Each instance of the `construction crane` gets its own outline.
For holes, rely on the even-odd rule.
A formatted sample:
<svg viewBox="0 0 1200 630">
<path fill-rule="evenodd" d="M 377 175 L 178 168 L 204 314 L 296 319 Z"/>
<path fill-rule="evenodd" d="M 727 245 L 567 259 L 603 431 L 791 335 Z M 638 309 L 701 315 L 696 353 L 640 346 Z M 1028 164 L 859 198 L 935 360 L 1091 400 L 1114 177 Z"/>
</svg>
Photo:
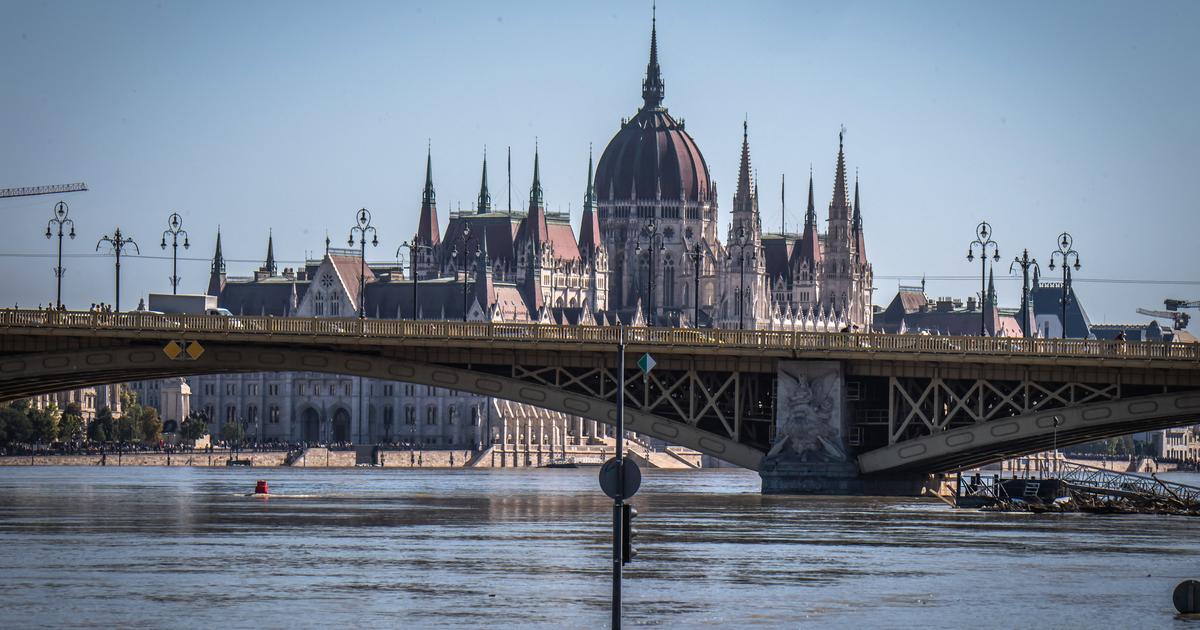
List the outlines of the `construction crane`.
<svg viewBox="0 0 1200 630">
<path fill-rule="evenodd" d="M 1152 310 L 1140 308 L 1137 309 L 1137 313 L 1152 317 L 1168 319 L 1172 320 L 1174 329 L 1185 329 L 1190 320 L 1190 314 L 1181 312 L 1180 309 L 1200 309 L 1200 300 L 1190 300 L 1167 299 L 1164 301 L 1165 311 Z"/>
<path fill-rule="evenodd" d="M 79 183 L 43 186 L 0 189 L 0 198 L 18 197 L 42 195 L 66 193 L 70 192 L 87 191 L 88 187 L 84 182 Z"/>
</svg>

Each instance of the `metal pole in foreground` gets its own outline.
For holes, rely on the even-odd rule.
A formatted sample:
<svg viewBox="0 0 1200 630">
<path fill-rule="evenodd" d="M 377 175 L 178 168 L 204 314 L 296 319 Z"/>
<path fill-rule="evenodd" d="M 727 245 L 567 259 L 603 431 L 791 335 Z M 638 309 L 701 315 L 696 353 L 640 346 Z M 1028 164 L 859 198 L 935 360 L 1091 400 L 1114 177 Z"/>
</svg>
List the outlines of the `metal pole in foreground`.
<svg viewBox="0 0 1200 630">
<path fill-rule="evenodd" d="M 617 496 L 614 500 L 613 517 L 613 571 L 612 614 L 611 629 L 619 630 L 621 626 L 622 591 L 622 529 L 624 495 L 623 490 L 625 486 L 623 461 L 624 441 L 625 352 L 624 326 L 620 326 L 618 332 L 617 372 L 620 383 L 617 389 L 616 424 L 616 458 L 620 475 Z"/>
</svg>

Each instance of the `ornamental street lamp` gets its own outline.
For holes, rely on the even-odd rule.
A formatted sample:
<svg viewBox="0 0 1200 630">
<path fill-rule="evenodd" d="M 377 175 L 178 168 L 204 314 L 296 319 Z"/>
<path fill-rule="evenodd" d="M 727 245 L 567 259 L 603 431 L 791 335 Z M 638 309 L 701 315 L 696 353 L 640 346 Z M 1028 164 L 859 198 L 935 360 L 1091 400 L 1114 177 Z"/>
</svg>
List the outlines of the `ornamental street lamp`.
<svg viewBox="0 0 1200 630">
<path fill-rule="evenodd" d="M 694 281 L 694 297 L 693 301 L 694 319 L 694 327 L 700 328 L 699 307 L 700 280 L 701 264 L 704 259 L 704 250 L 700 241 L 693 241 L 685 246 L 685 255 L 689 257 L 693 263 Z"/>
<path fill-rule="evenodd" d="M 357 224 L 351 228 L 348 243 L 352 247 L 355 243 L 355 232 L 359 232 L 360 258 L 360 269 L 359 314 L 360 319 L 365 318 L 365 246 L 367 242 L 366 237 L 368 233 L 372 235 L 371 246 L 378 246 L 377 232 L 375 228 L 371 226 L 371 214 L 367 209 L 363 208 L 358 211 L 356 218 Z"/>
<path fill-rule="evenodd" d="M 416 265 L 416 258 L 417 252 L 422 251 L 433 252 L 433 247 L 429 245 L 420 244 L 414 241 L 412 243 L 405 241 L 397 248 L 395 256 L 399 259 L 401 249 L 409 249 L 409 265 L 413 283 L 413 294 L 411 319 L 415 321 L 417 319 L 418 307 L 418 286 L 419 280 Z"/>
<path fill-rule="evenodd" d="M 170 280 L 171 282 L 173 295 L 177 294 L 177 290 L 180 279 L 177 274 L 177 263 L 178 237 L 182 234 L 184 238 L 183 247 L 187 250 L 190 246 L 187 231 L 182 229 L 182 220 L 179 214 L 174 212 L 169 216 L 168 225 L 168 229 L 163 232 L 162 239 L 160 243 L 160 247 L 165 250 L 167 245 L 166 238 L 169 234 L 172 238 L 171 244 L 172 248 L 173 272 Z"/>
<path fill-rule="evenodd" d="M 648 309 L 646 313 L 647 325 L 652 327 L 655 322 L 655 293 L 654 289 L 655 269 L 655 251 L 663 251 L 665 247 L 663 236 L 659 231 L 659 224 L 651 218 L 647 223 L 642 232 L 638 237 L 638 241 L 635 247 L 635 254 L 640 254 L 642 250 L 643 234 L 646 239 L 649 251 L 648 270 L 648 297 L 647 301 Z"/>
<path fill-rule="evenodd" d="M 96 250 L 99 251 L 101 244 L 108 243 L 115 255 L 115 288 L 116 292 L 115 303 L 115 311 L 120 313 L 120 261 L 124 248 L 128 246 L 132 246 L 137 254 L 140 255 L 140 249 L 136 242 L 131 238 L 124 237 L 118 226 L 115 230 L 112 237 L 105 235 L 97 241 Z"/>
<path fill-rule="evenodd" d="M 987 275 L 986 271 L 989 247 L 991 248 L 993 262 L 998 262 L 1000 258 L 997 243 L 991 237 L 993 233 L 989 223 L 984 221 L 979 223 L 976 230 L 977 238 L 969 244 L 967 260 L 972 262 L 975 256 L 974 251 L 977 245 L 980 251 L 981 269 L 981 300 L 980 304 L 981 314 L 981 336 L 985 336 L 987 332 L 986 309 L 983 308 L 983 300 L 988 299 L 986 285 Z"/>
<path fill-rule="evenodd" d="M 1010 273 L 1012 273 L 1014 268 L 1019 266 L 1023 272 L 1023 289 L 1021 306 L 1022 316 L 1023 336 L 1027 338 L 1032 337 L 1031 323 L 1029 316 L 1030 307 L 1029 302 L 1030 285 L 1029 282 L 1029 269 L 1041 270 L 1036 259 L 1031 259 L 1026 248 L 1021 257 L 1015 258 L 1010 265 Z"/>
<path fill-rule="evenodd" d="M 63 230 L 64 226 L 69 226 L 69 236 L 72 240 L 76 236 L 72 220 L 68 218 L 69 208 L 66 203 L 61 201 L 55 204 L 53 217 L 48 221 L 45 237 L 49 240 L 52 236 L 52 225 L 57 225 L 58 255 L 58 264 L 54 270 L 57 281 L 56 306 L 61 308 L 62 304 L 61 297 L 61 283 L 65 270 L 62 265 L 62 247 L 64 234 Z"/>
<path fill-rule="evenodd" d="M 468 318 L 468 284 L 467 271 L 470 267 L 470 257 L 477 257 L 482 252 L 477 239 L 470 239 L 470 225 L 464 226 L 461 247 L 457 243 L 452 249 L 451 256 L 456 268 L 456 272 L 462 275 L 463 305 L 462 319 L 465 323 Z M 471 247 L 471 240 L 475 240 L 475 246 Z"/>
<path fill-rule="evenodd" d="M 739 330 L 744 328 L 744 305 L 746 301 L 744 279 L 745 265 L 747 261 L 746 248 L 755 245 L 749 237 L 744 226 L 738 226 L 738 240 L 730 243 L 726 255 L 726 260 L 733 260 L 733 248 L 738 248 L 739 270 L 738 309 Z M 757 261 L 757 249 L 751 249 L 749 259 L 752 263 Z"/>
<path fill-rule="evenodd" d="M 1081 266 L 1078 252 L 1073 249 L 1073 238 L 1068 232 L 1063 232 L 1058 238 L 1058 249 L 1052 252 L 1049 268 L 1052 272 L 1055 268 L 1055 262 L 1058 258 L 1063 272 L 1062 299 L 1061 297 L 1062 331 L 1061 338 L 1067 338 L 1067 306 L 1070 299 L 1070 290 L 1071 278 L 1070 269 L 1072 265 L 1075 270 L 1079 270 Z"/>
</svg>

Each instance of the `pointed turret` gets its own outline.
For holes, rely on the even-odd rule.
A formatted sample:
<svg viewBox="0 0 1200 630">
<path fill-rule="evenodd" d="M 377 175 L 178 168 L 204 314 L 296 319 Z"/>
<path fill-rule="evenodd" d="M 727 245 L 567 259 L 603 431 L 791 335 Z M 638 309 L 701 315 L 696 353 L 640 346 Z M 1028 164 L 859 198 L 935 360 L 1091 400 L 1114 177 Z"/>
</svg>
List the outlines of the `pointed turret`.
<svg viewBox="0 0 1200 630">
<path fill-rule="evenodd" d="M 593 162 L 591 152 L 589 150 L 589 160 L 587 186 L 585 197 L 579 237 L 579 247 L 585 260 L 594 261 L 596 252 L 601 248 L 601 234 L 595 209 L 596 201 L 593 179 Z"/>
<path fill-rule="evenodd" d="M 852 228 L 852 239 L 855 249 L 855 259 L 858 264 L 863 265 L 867 265 L 867 259 L 865 247 L 865 238 L 863 230 L 859 191 L 859 181 L 856 173 L 854 196 L 853 217 Z"/>
<path fill-rule="evenodd" d="M 480 191 L 477 200 L 477 205 L 476 210 L 478 214 L 485 214 L 491 211 L 491 198 L 488 189 L 487 162 L 486 149 L 485 148 L 483 162 Z"/>
<path fill-rule="evenodd" d="M 643 109 L 653 109 L 660 108 L 665 94 L 665 86 L 662 78 L 658 59 L 656 35 L 656 9 L 652 21 L 652 31 L 649 62 L 647 66 L 646 77 L 643 82 L 643 89 L 642 93 L 644 101 Z"/>
<path fill-rule="evenodd" d="M 277 274 L 277 266 L 273 251 L 273 233 L 269 231 L 268 246 L 264 269 L 270 277 Z"/>
<path fill-rule="evenodd" d="M 534 248 L 534 252 L 537 256 L 542 247 L 549 242 L 549 234 L 544 205 L 544 195 L 540 180 L 540 159 L 537 147 L 535 142 L 535 160 L 533 174 L 533 179 L 530 190 L 529 205 L 525 228 L 525 237 L 529 239 Z"/>
<path fill-rule="evenodd" d="M 808 189 L 808 200 L 803 231 L 801 241 L 795 251 L 799 260 L 807 263 L 810 271 L 814 269 L 816 264 L 821 258 L 821 253 L 815 209 L 813 176 L 810 169 L 810 181 Z"/>
<path fill-rule="evenodd" d="M 982 308 L 986 331 L 989 336 L 995 336 L 996 332 L 996 295 L 994 283 L 994 268 L 989 274 L 988 284 L 985 296 L 982 296 L 983 300 L 983 304 Z"/>
<path fill-rule="evenodd" d="M 431 149 L 427 149 L 427 163 L 425 183 L 422 196 L 422 202 L 419 220 L 418 231 L 414 239 L 416 243 L 429 246 L 436 246 L 440 244 L 440 234 L 436 203 L 436 197 L 432 180 Z"/>
<path fill-rule="evenodd" d="M 839 147 L 837 159 L 833 196 L 830 205 L 829 219 L 832 221 L 837 220 L 848 220 L 850 205 L 848 197 L 848 192 L 844 150 L 844 129 L 839 131 Z"/>
<path fill-rule="evenodd" d="M 733 213 L 748 212 L 752 210 L 751 204 L 754 196 L 752 185 L 750 156 L 748 142 L 748 121 L 743 122 L 743 138 L 737 184 L 733 208 Z"/>
<path fill-rule="evenodd" d="M 207 295 L 220 296 L 225 286 L 226 278 L 226 269 L 222 251 L 220 228 L 218 228 L 215 251 L 211 265 L 210 278 L 207 291 Z"/>
</svg>

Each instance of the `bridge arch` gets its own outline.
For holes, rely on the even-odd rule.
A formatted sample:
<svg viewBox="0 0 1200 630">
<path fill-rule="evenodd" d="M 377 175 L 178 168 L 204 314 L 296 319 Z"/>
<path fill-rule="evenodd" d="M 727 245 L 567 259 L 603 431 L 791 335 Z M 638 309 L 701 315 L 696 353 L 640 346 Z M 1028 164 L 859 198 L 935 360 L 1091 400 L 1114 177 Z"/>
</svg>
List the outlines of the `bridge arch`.
<svg viewBox="0 0 1200 630">
<path fill-rule="evenodd" d="M 7 385 L 0 395 L 2 401 L 88 386 L 130 381 L 207 374 L 297 371 L 345 375 L 426 385 L 509 400 L 615 425 L 616 405 L 611 401 L 535 383 L 456 366 L 425 363 L 368 354 L 319 349 L 291 349 L 258 345 L 208 343 L 201 358 L 190 361 L 170 360 L 162 351 L 144 347 L 128 346 L 9 357 L 0 361 L 0 374 Z M 758 471 L 763 453 L 749 446 L 681 422 L 625 406 L 625 428 L 714 456 L 739 466 Z"/>
<path fill-rule="evenodd" d="M 1200 422 L 1200 391 L 1184 391 L 1156 395 L 1133 397 L 1069 407 L 1057 408 L 997 419 L 901 442 L 859 455 L 860 471 L 867 474 L 883 474 L 910 471 L 943 471 L 960 470 L 1001 460 L 1110 437 Z"/>
</svg>

